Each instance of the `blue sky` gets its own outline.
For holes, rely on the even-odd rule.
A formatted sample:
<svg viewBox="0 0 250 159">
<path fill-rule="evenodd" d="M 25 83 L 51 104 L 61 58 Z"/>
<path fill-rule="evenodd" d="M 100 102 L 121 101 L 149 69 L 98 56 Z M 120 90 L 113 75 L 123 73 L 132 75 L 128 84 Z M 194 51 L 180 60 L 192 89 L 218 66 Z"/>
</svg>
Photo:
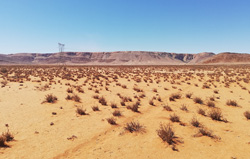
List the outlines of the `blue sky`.
<svg viewBox="0 0 250 159">
<path fill-rule="evenodd" d="M 65 51 L 159 51 L 183 53 L 213 52 L 218 53 L 223 51 L 250 53 L 250 0 L 0 0 L 0 53 L 34 52 L 35 53 L 58 52 L 58 42 L 65 43 Z"/>
</svg>

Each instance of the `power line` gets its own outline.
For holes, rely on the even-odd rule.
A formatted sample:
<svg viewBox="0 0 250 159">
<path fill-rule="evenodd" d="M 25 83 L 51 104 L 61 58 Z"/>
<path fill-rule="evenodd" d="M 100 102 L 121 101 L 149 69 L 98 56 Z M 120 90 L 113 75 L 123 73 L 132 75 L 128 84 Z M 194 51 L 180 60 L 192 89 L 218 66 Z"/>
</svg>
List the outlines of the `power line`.
<svg viewBox="0 0 250 159">
<path fill-rule="evenodd" d="M 64 48 L 65 44 L 59 43 L 58 42 L 59 48 L 59 52 L 64 52 Z"/>
</svg>

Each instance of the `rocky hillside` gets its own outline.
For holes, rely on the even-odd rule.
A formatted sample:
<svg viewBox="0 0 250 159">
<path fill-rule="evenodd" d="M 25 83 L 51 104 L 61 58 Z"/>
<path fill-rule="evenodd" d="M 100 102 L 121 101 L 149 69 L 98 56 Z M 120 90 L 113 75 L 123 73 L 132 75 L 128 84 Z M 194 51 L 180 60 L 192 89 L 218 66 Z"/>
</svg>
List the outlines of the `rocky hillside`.
<svg viewBox="0 0 250 159">
<path fill-rule="evenodd" d="M 64 64 L 87 65 L 172 65 L 195 64 L 207 64 L 236 63 L 250 63 L 250 54 L 240 54 L 226 53 L 216 54 L 207 52 L 194 54 L 179 53 L 157 52 L 133 51 L 120 51 L 118 52 L 74 52 L 52 53 L 28 53 L 6 54 L 0 54 L 0 64 Z"/>
<path fill-rule="evenodd" d="M 250 54 L 244 54 L 234 53 L 224 52 L 226 53 L 221 53 L 214 56 L 203 61 L 202 63 L 205 64 L 219 64 L 230 63 L 241 64 L 250 63 Z"/>
</svg>

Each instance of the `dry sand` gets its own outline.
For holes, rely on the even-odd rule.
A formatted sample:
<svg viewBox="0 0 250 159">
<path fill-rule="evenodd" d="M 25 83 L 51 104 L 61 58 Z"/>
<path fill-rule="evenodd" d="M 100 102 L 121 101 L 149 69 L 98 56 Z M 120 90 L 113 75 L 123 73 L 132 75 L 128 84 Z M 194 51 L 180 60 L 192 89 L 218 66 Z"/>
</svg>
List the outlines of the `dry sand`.
<svg viewBox="0 0 250 159">
<path fill-rule="evenodd" d="M 238 67 L 212 66 L 206 67 L 191 66 L 185 67 L 95 67 L 87 74 L 88 67 L 81 67 L 80 71 L 77 67 L 68 68 L 64 73 L 71 71 L 71 77 L 79 81 L 68 80 L 51 75 L 58 70 L 62 74 L 63 68 L 29 67 L 29 69 L 35 71 L 29 75 L 30 81 L 24 78 L 22 84 L 20 76 L 18 81 L 14 82 L 8 81 L 18 75 L 10 72 L 10 68 L 17 72 L 21 72 L 13 67 L 8 67 L 9 75 L 4 74 L 0 75 L 0 81 L 8 80 L 7 85 L 0 89 L 0 132 L 6 132 L 5 124 L 9 124 L 9 130 L 14 134 L 14 141 L 7 142 L 8 147 L 0 148 L 0 159 L 7 159 L 21 158 L 28 159 L 41 158 L 48 159 L 62 159 L 66 158 L 77 159 L 134 158 L 138 159 L 172 158 L 223 158 L 228 159 L 232 158 L 247 159 L 250 155 L 250 121 L 243 115 L 246 110 L 250 111 L 250 84 L 239 79 L 249 79 L 249 74 L 250 67 L 236 66 Z M 176 145 L 177 151 L 173 151 L 171 145 L 162 141 L 157 134 L 156 130 L 158 130 L 161 123 L 171 123 L 176 135 L 181 142 Z M 223 116 L 229 122 L 216 121 L 207 116 L 203 116 L 197 113 L 198 108 L 203 108 L 208 113 L 212 108 L 205 106 L 210 97 L 215 97 L 215 106 L 221 110 Z M 217 138 L 212 138 L 205 136 L 195 137 L 199 129 L 189 124 L 193 117 L 197 118 L 204 126 L 211 130 Z M 138 100 L 133 97 L 142 94 L 133 90 L 134 86 L 143 90 L 146 97 L 140 99 L 139 114 L 126 108 Z M 124 126 L 130 121 L 137 121 L 144 126 L 145 131 L 131 133 L 124 130 Z M 122 116 L 116 118 L 117 125 L 110 125 L 105 119 L 111 117 L 113 110 L 121 110 Z M 80 103 L 65 99 L 67 93 L 69 87 L 82 99 Z M 42 103 L 46 95 L 51 93 L 59 99 L 56 103 Z M 127 102 L 125 107 L 120 104 L 121 100 L 116 93 L 132 98 L 133 102 Z M 92 96 L 97 94 L 104 97 L 107 101 L 107 106 L 103 106 Z M 169 116 L 176 113 L 185 126 L 170 121 Z M 93 73 L 97 76 L 98 72 L 108 78 L 110 84 L 106 86 L 106 79 L 102 78 L 93 80 Z M 89 115 L 77 115 L 76 110 L 77 106 L 82 106 Z M 227 106 L 226 102 L 230 99 L 237 101 L 239 107 Z M 209 77 L 210 73 L 221 74 L 219 82 Z M 179 92 L 182 98 L 170 101 L 171 94 Z M 193 101 L 194 97 L 201 97 L 205 104 L 198 104 Z M 162 101 L 154 100 L 155 107 L 148 103 L 154 97 L 161 97 Z M 51 76 L 55 78 L 50 81 L 35 81 L 43 77 L 47 79 Z M 168 105 L 173 109 L 172 113 L 163 109 L 163 105 Z M 80 86 L 85 93 L 79 93 L 74 86 Z M 179 109 L 184 104 L 188 107 L 188 112 Z M 99 106 L 100 111 L 92 111 L 91 106 Z M 50 83 L 48 90 L 39 90 L 43 86 Z M 122 75 L 115 82 L 112 76 L 118 74 Z M 132 78 L 136 76 L 143 80 L 138 83 Z M 114 109 L 110 108 L 111 103 L 116 103 L 118 107 Z M 39 70 L 44 70 L 49 74 L 39 73 L 33 73 Z M 191 99 L 185 97 L 186 93 L 193 93 Z M 210 88 L 201 88 L 206 81 Z M 124 90 L 117 82 L 128 87 Z M 145 82 L 144 77 L 153 80 Z M 198 73 L 204 73 L 204 77 L 200 77 Z M 20 67 L 23 73 L 26 67 Z M 143 74 L 150 70 L 150 75 Z M 187 73 L 194 73 L 191 78 Z M 84 77 L 76 77 L 82 73 Z M 100 93 L 94 93 L 97 88 Z M 88 77 L 90 81 L 84 82 Z M 218 89 L 218 94 L 213 92 Z M 71 86 L 65 85 L 70 82 Z M 51 114 L 56 111 L 56 115 Z M 50 125 L 52 121 L 55 125 Z M 229 86 L 225 87 L 226 82 Z M 152 91 L 156 88 L 157 92 Z M 109 91 L 105 90 L 107 86 Z"/>
</svg>

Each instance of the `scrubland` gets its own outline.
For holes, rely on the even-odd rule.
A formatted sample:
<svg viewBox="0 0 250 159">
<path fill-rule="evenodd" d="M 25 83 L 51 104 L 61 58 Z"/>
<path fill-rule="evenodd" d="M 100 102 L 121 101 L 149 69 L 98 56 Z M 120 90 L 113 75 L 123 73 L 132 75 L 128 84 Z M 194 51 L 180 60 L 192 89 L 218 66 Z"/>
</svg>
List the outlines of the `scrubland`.
<svg viewBox="0 0 250 159">
<path fill-rule="evenodd" d="M 0 66 L 0 158 L 31 158 L 52 158 L 56 159 L 65 158 L 85 159 L 134 158 L 138 159 L 153 158 L 228 158 L 249 158 L 250 154 L 250 69 L 250 65 L 214 65 L 207 66 L 102 66 Z"/>
</svg>

